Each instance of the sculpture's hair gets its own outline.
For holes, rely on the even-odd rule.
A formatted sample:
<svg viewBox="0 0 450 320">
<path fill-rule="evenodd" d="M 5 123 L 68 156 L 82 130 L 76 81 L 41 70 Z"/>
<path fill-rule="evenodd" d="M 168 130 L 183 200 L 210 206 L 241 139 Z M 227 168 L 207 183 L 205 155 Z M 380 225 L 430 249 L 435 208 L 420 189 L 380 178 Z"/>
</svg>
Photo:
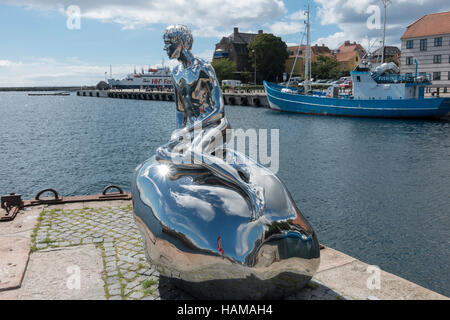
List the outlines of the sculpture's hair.
<svg viewBox="0 0 450 320">
<path fill-rule="evenodd" d="M 173 25 L 175 26 L 171 26 L 167 27 L 165 32 L 163 36 L 163 39 L 167 39 L 171 41 L 173 43 L 181 43 L 186 50 L 191 50 L 193 42 L 193 38 L 192 34 L 190 30 L 187 26 L 183 25 Z"/>
</svg>

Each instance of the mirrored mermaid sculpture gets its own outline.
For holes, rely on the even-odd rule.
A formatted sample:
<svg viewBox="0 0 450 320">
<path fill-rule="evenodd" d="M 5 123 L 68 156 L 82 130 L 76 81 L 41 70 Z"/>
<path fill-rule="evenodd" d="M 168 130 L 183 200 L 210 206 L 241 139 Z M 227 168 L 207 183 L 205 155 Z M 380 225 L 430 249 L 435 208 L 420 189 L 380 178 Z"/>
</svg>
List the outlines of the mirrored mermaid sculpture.
<svg viewBox="0 0 450 320">
<path fill-rule="evenodd" d="M 144 238 L 146 255 L 152 265 L 156 266 L 163 277 L 171 278 L 178 285 L 196 297 L 210 299 L 277 299 L 296 292 L 307 283 L 318 268 L 320 260 L 319 246 L 315 232 L 299 211 L 286 187 L 272 172 L 246 156 L 226 147 L 229 125 L 224 113 L 224 103 L 219 84 L 214 71 L 210 64 L 194 56 L 191 51 L 193 40 L 192 34 L 185 25 L 168 26 L 163 37 L 168 56 L 181 62 L 172 71 L 175 96 L 177 129 L 173 131 L 170 141 L 159 148 L 154 156 L 136 168 L 133 181 L 133 209 L 136 222 Z"/>
</svg>

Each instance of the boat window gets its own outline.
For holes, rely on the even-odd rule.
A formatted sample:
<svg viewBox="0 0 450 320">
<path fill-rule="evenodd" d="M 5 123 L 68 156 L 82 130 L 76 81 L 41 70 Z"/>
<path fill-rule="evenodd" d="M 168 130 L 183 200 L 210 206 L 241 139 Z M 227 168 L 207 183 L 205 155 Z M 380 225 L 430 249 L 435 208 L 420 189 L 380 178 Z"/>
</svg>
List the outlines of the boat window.
<svg viewBox="0 0 450 320">
<path fill-rule="evenodd" d="M 357 81 L 360 82 L 361 81 L 360 76 L 357 76 Z"/>
</svg>

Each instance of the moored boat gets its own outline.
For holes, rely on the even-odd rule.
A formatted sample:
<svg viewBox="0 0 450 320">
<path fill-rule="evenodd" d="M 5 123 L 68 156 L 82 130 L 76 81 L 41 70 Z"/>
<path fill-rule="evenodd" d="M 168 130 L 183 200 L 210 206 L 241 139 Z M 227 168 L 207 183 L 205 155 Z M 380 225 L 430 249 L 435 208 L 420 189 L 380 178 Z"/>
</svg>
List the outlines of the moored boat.
<svg viewBox="0 0 450 320">
<path fill-rule="evenodd" d="M 325 96 L 319 93 L 300 94 L 292 90 L 282 90 L 286 88 L 272 83 L 264 82 L 268 100 L 271 109 L 282 111 L 310 114 L 367 117 L 410 118 L 416 118 L 439 117 L 447 115 L 450 111 L 450 98 L 432 97 L 428 98 L 424 97 L 425 86 L 431 84 L 428 77 L 410 77 L 398 75 L 377 76 L 368 71 L 352 71 L 353 95 L 339 95 L 337 88 L 333 86 L 329 87 Z"/>
<path fill-rule="evenodd" d="M 411 118 L 441 117 L 450 113 L 450 98 L 431 97 L 426 99 L 424 95 L 426 85 L 431 85 L 431 75 L 418 75 L 417 70 L 418 63 L 416 59 L 416 75 L 400 75 L 398 66 L 394 63 L 383 63 L 372 72 L 368 62 L 362 61 L 356 70 L 350 72 L 352 90 L 350 94 L 339 94 L 340 89 L 339 85 L 330 85 L 327 89 L 326 94 L 310 90 L 314 84 L 310 82 L 311 77 L 310 42 L 309 6 L 305 13 L 307 17 L 305 23 L 307 43 L 306 47 L 305 74 L 304 88 L 293 89 L 289 85 L 294 67 L 293 65 L 289 80 L 286 86 L 282 86 L 264 81 L 264 85 L 270 108 L 275 110 L 309 114 L 364 117 Z"/>
</svg>

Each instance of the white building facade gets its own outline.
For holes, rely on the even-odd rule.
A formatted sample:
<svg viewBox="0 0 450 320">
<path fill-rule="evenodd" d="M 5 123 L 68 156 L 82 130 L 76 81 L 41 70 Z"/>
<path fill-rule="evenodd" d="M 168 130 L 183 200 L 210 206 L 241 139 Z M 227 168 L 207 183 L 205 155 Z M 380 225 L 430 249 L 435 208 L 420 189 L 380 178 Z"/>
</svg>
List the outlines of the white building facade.
<svg viewBox="0 0 450 320">
<path fill-rule="evenodd" d="M 401 39 L 401 54 L 400 65 L 401 73 L 415 75 L 417 61 L 417 71 L 418 75 L 422 75 L 429 74 L 433 83 L 432 87 L 437 88 L 444 88 L 444 92 L 450 91 L 450 12 L 446 12 L 426 15 L 408 27 Z"/>
</svg>

